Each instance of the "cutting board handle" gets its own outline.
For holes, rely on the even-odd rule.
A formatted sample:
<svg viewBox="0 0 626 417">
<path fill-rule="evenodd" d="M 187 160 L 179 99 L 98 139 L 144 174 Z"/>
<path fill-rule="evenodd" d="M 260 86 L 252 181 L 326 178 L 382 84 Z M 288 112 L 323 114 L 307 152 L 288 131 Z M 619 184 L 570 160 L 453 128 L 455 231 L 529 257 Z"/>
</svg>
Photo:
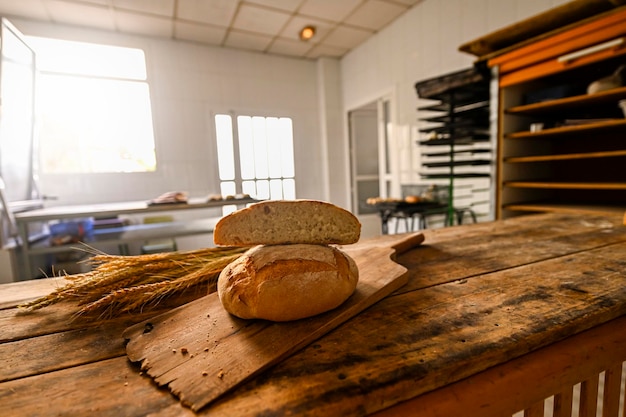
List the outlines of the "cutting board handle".
<svg viewBox="0 0 626 417">
<path fill-rule="evenodd" d="M 404 253 L 418 246 L 423 242 L 425 238 L 423 233 L 418 233 L 410 235 L 406 238 L 399 241 L 395 243 L 392 247 L 396 251 L 396 255 Z"/>
</svg>

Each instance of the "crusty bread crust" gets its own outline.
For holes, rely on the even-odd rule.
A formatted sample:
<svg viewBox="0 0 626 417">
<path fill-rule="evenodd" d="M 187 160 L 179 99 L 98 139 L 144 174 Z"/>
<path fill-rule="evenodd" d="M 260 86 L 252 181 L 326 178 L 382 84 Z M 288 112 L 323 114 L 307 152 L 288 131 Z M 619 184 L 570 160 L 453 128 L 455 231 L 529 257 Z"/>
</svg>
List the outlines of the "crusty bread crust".
<svg viewBox="0 0 626 417">
<path fill-rule="evenodd" d="M 256 203 L 223 217 L 217 224 L 214 231 L 214 241 L 215 245 L 232 246 L 250 246 L 262 244 L 274 245 L 299 243 L 308 244 L 349 244 L 356 243 L 360 238 L 361 225 L 357 218 L 349 211 L 327 202 L 312 200 L 273 200 Z"/>
<path fill-rule="evenodd" d="M 257 318 L 275 321 L 289 321 L 313 316 L 338 307 L 354 292 L 358 281 L 358 269 L 353 259 L 337 248 L 330 246 L 302 244 L 289 245 L 257 246 L 250 249 L 237 260 L 228 265 L 220 274 L 217 287 L 219 297 L 225 309 L 230 313 L 240 318 L 249 319 Z"/>
</svg>

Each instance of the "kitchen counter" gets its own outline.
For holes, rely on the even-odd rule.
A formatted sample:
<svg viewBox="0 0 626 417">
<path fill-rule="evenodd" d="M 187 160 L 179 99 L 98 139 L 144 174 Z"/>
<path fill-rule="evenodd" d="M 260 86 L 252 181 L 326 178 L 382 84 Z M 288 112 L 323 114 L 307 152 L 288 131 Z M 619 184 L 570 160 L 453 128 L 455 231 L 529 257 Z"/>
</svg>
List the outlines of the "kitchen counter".
<svg viewBox="0 0 626 417">
<path fill-rule="evenodd" d="M 178 213 L 195 210 L 220 209 L 224 206 L 233 205 L 239 209 L 256 202 L 261 201 L 248 197 L 239 197 L 209 201 L 207 198 L 193 198 L 184 203 L 162 204 L 151 204 L 145 201 L 136 201 L 82 205 L 60 206 L 54 206 L 15 213 L 15 225 L 19 232 L 20 241 L 25 243 L 21 248 L 24 279 L 30 279 L 34 277 L 30 262 L 31 256 L 38 255 L 72 251 L 74 245 L 51 245 L 48 239 L 31 243 L 29 238 L 31 224 L 41 222 L 61 221 L 71 219 L 80 219 L 94 217 L 116 217 L 122 215 L 149 215 L 167 212 Z M 216 224 L 220 217 L 210 217 L 195 220 L 133 225 L 94 230 L 84 238 L 85 243 L 94 246 L 105 243 L 112 244 L 124 244 L 134 241 L 144 241 L 148 240 L 208 234 L 212 233 Z"/>
<path fill-rule="evenodd" d="M 426 230 L 424 244 L 398 256 L 396 261 L 408 269 L 408 284 L 272 368 L 200 411 L 199 415 L 238 416 L 298 415 L 357 416 L 370 414 L 408 416 L 505 416 L 527 408 L 527 416 L 543 415 L 543 399 L 556 394 L 554 405 L 560 413 L 571 402 L 573 384 L 583 381 L 578 407 L 596 407 L 591 399 L 598 385 L 598 374 L 604 370 L 604 412 L 618 416 L 622 362 L 626 360 L 626 234 L 623 217 L 568 214 L 539 214 L 492 222 Z M 0 285 L 0 415 L 190 416 L 195 414 L 127 359 L 122 334 L 125 329 L 156 314 L 147 312 L 97 324 L 70 320 L 72 312 L 67 305 L 56 305 L 28 314 L 16 308 L 19 303 L 47 293 L 60 284 L 58 279 L 47 279 Z M 395 236 L 385 235 L 374 240 L 389 241 Z"/>
</svg>

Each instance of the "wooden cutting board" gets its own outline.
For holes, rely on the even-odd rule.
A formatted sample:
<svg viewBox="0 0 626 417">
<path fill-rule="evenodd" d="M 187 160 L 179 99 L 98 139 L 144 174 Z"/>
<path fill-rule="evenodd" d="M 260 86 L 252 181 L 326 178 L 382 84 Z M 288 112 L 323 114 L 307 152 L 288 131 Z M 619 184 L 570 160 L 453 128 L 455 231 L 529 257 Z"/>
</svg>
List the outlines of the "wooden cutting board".
<svg viewBox="0 0 626 417">
<path fill-rule="evenodd" d="M 126 352 L 132 362 L 141 362 L 142 370 L 154 379 L 158 385 L 167 387 L 185 405 L 196 411 L 214 401 L 227 392 L 298 351 L 407 283 L 406 268 L 393 261 L 395 254 L 404 252 L 424 241 L 424 236 L 420 233 L 389 238 L 388 246 L 376 246 L 367 241 L 343 247 L 344 251 L 351 255 L 359 267 L 359 280 L 355 293 L 341 306 L 331 311 L 311 318 L 288 322 L 278 323 L 262 320 L 245 320 L 232 316 L 224 310 L 216 292 L 173 310 L 127 328 L 123 335 L 127 341 Z"/>
</svg>

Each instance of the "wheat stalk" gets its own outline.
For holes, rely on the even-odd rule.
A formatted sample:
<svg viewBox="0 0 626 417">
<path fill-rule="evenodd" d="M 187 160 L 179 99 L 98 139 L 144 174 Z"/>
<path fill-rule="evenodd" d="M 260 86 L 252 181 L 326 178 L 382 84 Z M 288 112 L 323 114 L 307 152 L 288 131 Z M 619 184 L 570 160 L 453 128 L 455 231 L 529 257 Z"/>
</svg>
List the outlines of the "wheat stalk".
<svg viewBox="0 0 626 417">
<path fill-rule="evenodd" d="M 187 294 L 193 289 L 206 288 L 204 294 L 214 292 L 218 276 L 222 269 L 241 255 L 247 248 L 217 247 L 190 251 L 131 256 L 108 255 L 103 253 L 96 253 L 86 261 L 91 264 L 92 270 L 86 273 L 64 276 L 69 282 L 51 293 L 20 306 L 29 310 L 36 310 L 63 301 L 74 301 L 78 308 L 75 317 L 86 316 L 113 317 L 123 314 L 155 307 L 164 299 Z"/>
</svg>

